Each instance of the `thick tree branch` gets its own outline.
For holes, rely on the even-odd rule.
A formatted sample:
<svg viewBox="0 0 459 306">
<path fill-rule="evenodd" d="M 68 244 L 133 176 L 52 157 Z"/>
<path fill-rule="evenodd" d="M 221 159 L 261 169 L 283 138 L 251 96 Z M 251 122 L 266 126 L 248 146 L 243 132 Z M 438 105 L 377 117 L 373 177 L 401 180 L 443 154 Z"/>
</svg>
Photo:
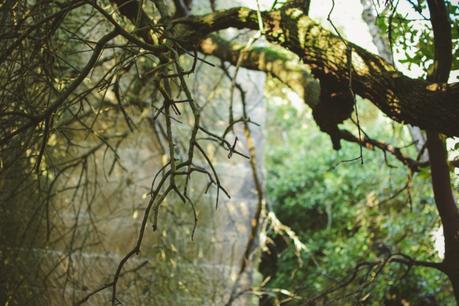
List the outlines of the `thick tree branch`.
<svg viewBox="0 0 459 306">
<path fill-rule="evenodd" d="M 433 81 L 440 82 L 447 82 L 449 77 L 452 63 L 452 38 L 451 27 L 448 15 L 448 10 L 443 0 L 428 0 L 427 2 L 431 18 L 431 22 L 434 35 L 434 46 L 435 55 L 433 69 L 428 78 Z"/>
<path fill-rule="evenodd" d="M 303 99 L 308 106 L 312 108 L 317 104 L 320 88 L 319 82 L 313 78 L 308 67 L 297 60 L 291 57 L 295 56 L 286 50 L 272 46 L 255 46 L 248 49 L 243 45 L 226 40 L 217 35 L 211 34 L 200 42 L 200 51 L 205 54 L 215 56 L 222 60 L 235 65 L 239 62 L 240 67 L 253 70 L 266 72 L 286 85 Z M 401 149 L 387 143 L 366 136 L 361 139 L 346 130 L 340 130 L 341 139 L 350 142 L 360 144 L 365 148 L 371 150 L 377 148 L 384 152 L 392 155 L 403 164 L 415 172 L 419 171 L 423 167 L 429 167 L 429 161 L 418 161 L 404 154 Z M 449 166 L 459 168 L 459 160 L 453 160 L 449 161 Z"/>
<path fill-rule="evenodd" d="M 326 30 L 302 13 L 299 9 L 290 8 L 263 13 L 264 26 L 267 38 L 270 42 L 278 44 L 297 54 L 311 69 L 313 74 L 320 79 L 330 79 L 339 84 L 348 82 L 348 65 L 347 58 L 348 48 L 352 48 L 352 73 L 353 77 L 352 88 L 355 93 L 371 101 L 386 114 L 396 121 L 413 124 L 423 128 L 436 130 L 451 136 L 459 136 L 459 106 L 459 84 L 445 84 L 412 79 L 397 71 L 395 67 L 377 56 L 368 52 L 364 49 L 346 41 Z M 211 33 L 229 27 L 258 29 L 256 11 L 245 8 L 235 8 L 202 16 L 192 16 L 175 20 L 174 25 L 176 35 L 175 39 L 190 48 L 197 47 L 196 42 Z"/>
<path fill-rule="evenodd" d="M 288 86 L 300 96 L 312 109 L 317 103 L 320 89 L 319 84 L 312 76 L 308 65 L 303 64 L 299 62 L 287 51 L 272 46 L 268 47 L 261 46 L 257 46 L 246 49 L 244 45 L 230 42 L 216 35 L 212 34 L 199 41 L 199 50 L 205 54 L 212 55 L 236 65 L 239 61 L 239 66 L 249 69 L 263 71 L 272 75 Z M 201 17 L 191 16 L 185 23 L 183 18 L 173 22 L 177 24 L 203 24 L 199 26 L 205 29 L 204 33 L 194 33 L 200 35 L 211 31 L 212 26 L 221 29 L 226 27 L 225 23 L 229 22 L 233 15 L 244 16 L 243 20 L 251 20 L 254 27 L 256 24 L 256 16 L 249 16 L 253 11 L 243 8 L 237 8 L 206 15 L 211 17 Z M 346 131 L 340 131 L 342 139 L 351 142 L 362 144 L 365 148 L 370 149 L 378 148 L 384 152 L 390 154 L 414 171 L 418 171 L 420 167 L 428 166 L 429 164 L 425 162 L 419 162 L 403 154 L 400 149 L 389 144 L 365 137 L 362 140 Z M 134 15 L 132 11 L 131 13 L 125 16 L 134 22 Z M 453 161 L 449 164 L 454 167 L 458 164 Z M 214 20 L 220 20 L 214 24 Z"/>
<path fill-rule="evenodd" d="M 352 48 L 352 88 L 355 93 L 370 100 L 387 115 L 397 121 L 418 126 L 425 129 L 435 130 L 451 136 L 459 136 L 459 106 L 459 84 L 448 84 L 412 79 L 397 71 L 395 67 L 378 56 L 373 54 L 358 46 L 346 41 L 326 30 L 303 13 L 300 9 L 292 8 L 288 6 L 276 11 L 264 12 L 262 15 L 267 39 L 271 42 L 282 46 L 295 53 L 310 67 L 313 74 L 321 80 L 326 79 L 336 84 L 347 84 L 349 80 L 348 69 L 348 50 Z M 190 16 L 176 19 L 171 22 L 171 39 L 190 49 L 198 48 L 200 40 L 212 33 L 229 27 L 254 29 L 258 30 L 257 12 L 247 8 L 233 8 L 200 16 Z"/>
<path fill-rule="evenodd" d="M 432 179 L 432 185 L 437 206 L 442 222 L 444 228 L 445 240 L 445 260 L 449 260 L 449 257 L 459 255 L 459 214 L 452 191 L 447 161 L 447 153 L 445 143 L 436 132 L 436 130 L 431 130 L 426 134 L 428 135 L 427 144 L 431 161 Z M 443 0 L 429 0 L 428 3 L 434 35 L 435 56 L 434 63 L 434 68 L 428 78 L 437 81 L 446 82 L 450 74 L 452 59 L 451 28 L 448 17 L 447 9 Z"/>
<path fill-rule="evenodd" d="M 438 129 L 432 129 L 427 131 L 427 146 L 429 153 L 431 163 L 432 185 L 436 205 L 442 222 L 445 244 L 445 252 L 444 263 L 446 268 L 445 272 L 449 277 L 452 283 L 454 293 L 457 303 L 459 303 L 459 264 L 457 260 L 459 253 L 459 213 L 451 186 L 450 176 L 447 161 L 448 156 L 445 142 L 438 133 Z M 434 36 L 435 55 L 433 69 L 428 78 L 433 81 L 443 82 L 447 82 L 450 73 L 452 61 L 452 38 L 451 27 L 448 15 L 448 10 L 443 0 L 427 0 L 428 4 Z"/>
<path fill-rule="evenodd" d="M 378 27 L 377 22 L 377 13 L 374 5 L 372 0 L 360 0 L 363 7 L 362 18 L 367 25 L 372 38 L 373 43 L 376 47 L 380 56 L 387 61 L 391 63 L 394 63 L 391 45 L 386 33 L 385 33 Z M 428 155 L 425 149 L 426 137 L 423 132 L 419 127 L 408 125 L 408 128 L 418 151 L 419 152 L 423 152 L 421 156 L 420 155 L 420 160 L 424 162 L 428 161 Z"/>
<path fill-rule="evenodd" d="M 230 63 L 247 69 L 261 71 L 265 72 L 276 78 L 293 90 L 300 98 L 304 99 L 305 103 L 312 108 L 318 103 L 320 89 L 319 82 L 311 76 L 311 72 L 306 65 L 302 64 L 293 54 L 280 48 L 272 46 L 267 47 L 263 46 L 254 46 L 248 49 L 243 45 L 228 41 L 216 35 L 212 34 L 200 42 L 200 51 L 207 55 L 215 56 L 222 60 Z"/>
</svg>

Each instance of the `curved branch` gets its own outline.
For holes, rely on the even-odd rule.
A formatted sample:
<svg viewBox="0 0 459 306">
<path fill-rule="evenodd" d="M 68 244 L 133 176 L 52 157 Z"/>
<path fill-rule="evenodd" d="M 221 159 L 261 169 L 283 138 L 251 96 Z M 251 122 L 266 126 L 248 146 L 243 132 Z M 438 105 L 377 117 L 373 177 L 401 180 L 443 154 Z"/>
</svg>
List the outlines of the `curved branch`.
<svg viewBox="0 0 459 306">
<path fill-rule="evenodd" d="M 222 60 L 247 69 L 266 72 L 286 85 L 302 98 L 306 104 L 312 108 L 318 103 L 320 88 L 319 82 L 311 75 L 311 72 L 306 65 L 302 64 L 295 55 L 290 52 L 274 46 L 254 46 L 250 48 L 246 48 L 246 46 L 226 40 L 217 35 L 211 34 L 200 42 L 199 49 L 203 54 L 215 56 Z"/>
<path fill-rule="evenodd" d="M 408 167 L 411 171 L 415 172 L 419 171 L 421 167 L 429 166 L 429 162 L 419 162 L 416 160 L 404 155 L 400 148 L 391 145 L 371 138 L 365 135 L 361 138 L 355 136 L 347 130 L 340 130 L 340 135 L 341 139 L 351 142 L 357 143 L 368 149 L 373 150 L 375 147 L 384 152 L 384 154 L 388 153 L 392 155 L 403 164 Z"/>
<path fill-rule="evenodd" d="M 456 267 L 455 262 L 459 253 L 459 213 L 451 187 L 451 183 L 447 161 L 448 155 L 445 143 L 435 128 L 427 131 L 427 146 L 431 162 L 432 184 L 436 204 L 442 222 L 445 238 L 445 262 L 449 263 Z M 452 58 L 451 27 L 449 22 L 447 8 L 443 0 L 429 0 L 428 3 L 434 35 L 434 43 L 435 49 L 434 68 L 431 74 L 429 74 L 429 79 L 440 81 L 446 81 L 450 74 Z M 455 288 L 457 297 L 459 298 L 459 288 Z M 458 277 L 459 272 L 456 272 Z M 459 283 L 455 285 L 459 286 Z"/>
<path fill-rule="evenodd" d="M 262 13 L 266 35 L 268 41 L 280 45 L 298 55 L 317 78 L 332 81 L 336 84 L 349 84 L 348 52 L 351 47 L 352 69 L 352 88 L 355 94 L 368 99 L 387 115 L 397 121 L 418 126 L 424 129 L 435 130 L 451 136 L 459 136 L 459 104 L 459 83 L 451 84 L 438 83 L 410 78 L 397 71 L 395 67 L 383 59 L 350 42 L 346 41 L 320 26 L 299 9 L 286 6 L 281 9 Z M 240 29 L 245 28 L 258 30 L 258 23 L 257 12 L 248 8 L 232 8 L 200 16 L 189 16 L 172 20 L 170 31 L 172 35 L 169 39 L 179 43 L 184 47 L 191 49 L 198 49 L 201 40 L 213 32 L 231 27 Z"/>
<path fill-rule="evenodd" d="M 185 37 L 185 33 L 200 36 L 198 49 L 205 54 L 212 55 L 236 65 L 239 61 L 240 66 L 249 69 L 263 71 L 272 75 L 288 86 L 294 91 L 312 108 L 317 104 L 320 88 L 318 81 L 312 77 L 310 66 L 300 62 L 289 51 L 274 47 L 255 46 L 248 49 L 243 45 L 230 42 L 212 33 L 203 39 L 202 36 L 217 30 L 233 25 L 237 27 L 258 27 L 255 12 L 245 8 L 235 8 L 223 11 L 219 11 L 205 16 L 191 16 L 187 18 L 180 18 L 173 21 L 176 26 L 182 30 L 178 32 L 179 41 L 187 43 L 190 39 Z M 418 171 L 420 167 L 428 166 L 427 162 L 419 162 L 407 156 L 403 155 L 400 149 L 379 141 L 368 138 L 360 139 L 346 131 L 341 131 L 341 137 L 347 141 L 361 144 L 368 149 L 378 148 L 383 151 L 391 154 L 405 165 L 414 171 Z M 382 62 L 380 69 L 385 67 L 392 72 L 396 69 L 377 56 L 362 50 L 359 52 L 365 52 L 366 57 Z M 134 14 L 124 14 L 134 22 Z M 231 22 L 235 18 L 240 18 L 240 22 Z M 421 82 L 421 80 L 411 80 Z M 328 32 L 322 29 L 321 31 Z"/>
<path fill-rule="evenodd" d="M 222 60 L 235 65 L 239 62 L 240 66 L 248 69 L 265 72 L 276 78 L 287 86 L 302 98 L 307 105 L 312 108 L 316 105 L 319 97 L 320 87 L 319 82 L 312 76 L 310 71 L 306 65 L 298 61 L 293 54 L 285 50 L 271 46 L 254 46 L 247 49 L 244 45 L 228 41 L 217 35 L 211 34 L 200 42 L 200 51 L 205 54 L 215 56 Z M 366 136 L 361 139 L 347 131 L 341 129 L 340 134 L 341 139 L 350 142 L 360 144 L 365 148 L 371 150 L 377 148 L 384 152 L 392 155 L 403 164 L 416 173 L 420 168 L 429 166 L 429 161 L 418 161 L 402 153 L 401 149 L 388 144 Z M 459 167 L 459 161 L 453 160 L 449 162 L 451 167 Z"/>
<path fill-rule="evenodd" d="M 348 83 L 348 65 L 347 58 L 348 48 L 352 49 L 352 88 L 355 93 L 364 98 L 368 99 L 387 115 L 397 121 L 418 126 L 422 128 L 436 130 L 451 136 L 459 136 L 459 104 L 459 84 L 448 84 L 432 82 L 410 78 L 397 71 L 395 67 L 379 57 L 352 43 L 345 41 L 323 28 L 299 10 L 294 8 L 285 8 L 276 11 L 272 11 L 263 13 L 264 27 L 268 41 L 280 45 L 296 54 L 310 67 L 313 74 L 320 79 L 328 78 L 338 84 Z M 196 48 L 198 41 L 211 33 L 228 27 L 258 29 L 256 11 L 246 8 L 234 8 L 201 16 L 193 16 L 178 19 L 173 22 L 173 28 L 176 34 L 175 39 L 189 48 Z"/>
<path fill-rule="evenodd" d="M 413 266 L 432 268 L 436 269 L 440 271 L 445 272 L 445 268 L 443 264 L 443 263 L 432 262 L 428 261 L 422 261 L 416 260 L 404 254 L 393 254 L 388 257 L 390 262 L 394 262 L 406 265 L 410 267 Z"/>
</svg>

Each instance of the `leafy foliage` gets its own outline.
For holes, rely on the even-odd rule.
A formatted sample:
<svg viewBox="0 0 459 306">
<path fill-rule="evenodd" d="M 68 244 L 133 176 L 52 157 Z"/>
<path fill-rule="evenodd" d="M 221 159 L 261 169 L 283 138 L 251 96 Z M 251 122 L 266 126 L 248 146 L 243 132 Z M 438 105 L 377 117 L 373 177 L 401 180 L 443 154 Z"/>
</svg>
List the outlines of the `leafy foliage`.
<svg viewBox="0 0 459 306">
<path fill-rule="evenodd" d="M 276 234 L 271 236 L 275 245 L 270 247 L 272 254 L 264 257 L 262 272 L 271 277 L 269 284 L 270 288 L 282 288 L 294 294 L 293 303 L 314 297 L 329 288 L 334 287 L 353 272 L 354 266 L 360 262 L 377 260 L 396 253 L 403 253 L 418 259 L 438 260 L 438 252 L 433 247 L 434 240 L 431 229 L 440 226 L 435 213 L 435 205 L 429 190 L 429 182 L 424 175 L 418 175 L 410 179 L 406 169 L 388 156 L 388 167 L 381 152 L 364 152 L 364 164 L 358 165 L 359 161 L 341 162 L 359 156 L 359 146 L 346 144 L 340 153 L 332 153 L 330 139 L 319 132 L 311 120 L 305 121 L 306 113 L 284 102 L 275 103 L 271 101 L 269 123 L 270 130 L 268 136 L 271 150 L 267 155 L 268 178 L 267 183 L 268 196 L 279 219 L 294 230 L 309 249 L 297 258 L 294 248 L 288 241 Z M 441 285 L 446 282 L 445 276 L 432 269 L 418 268 L 407 272 L 407 267 L 392 263 L 386 267 L 381 275 L 358 275 L 353 283 L 338 294 L 345 298 L 339 302 L 362 302 L 379 305 L 382 300 L 388 305 L 399 305 L 402 300 L 416 304 L 449 303 L 447 288 Z M 361 118 L 363 125 L 377 126 L 371 135 L 383 139 L 397 135 L 401 142 L 409 143 L 407 131 L 398 126 L 391 130 L 382 128 L 384 119 L 376 116 Z M 366 114 L 376 114 L 376 110 L 364 105 Z M 323 302 L 334 301 L 331 293 Z M 409 146 L 406 151 L 413 150 Z"/>
<path fill-rule="evenodd" d="M 388 37 L 395 52 L 399 58 L 399 63 L 406 64 L 409 71 L 416 65 L 423 73 L 423 78 L 431 68 L 434 56 L 433 37 L 427 4 L 424 0 L 415 2 L 408 1 L 405 5 L 395 4 L 386 8 L 379 16 L 377 24 L 383 33 L 388 33 Z M 452 70 L 459 70 L 459 7 L 451 1 L 446 1 L 451 21 L 453 52 L 453 57 Z M 406 6 L 412 6 L 411 8 Z"/>
</svg>

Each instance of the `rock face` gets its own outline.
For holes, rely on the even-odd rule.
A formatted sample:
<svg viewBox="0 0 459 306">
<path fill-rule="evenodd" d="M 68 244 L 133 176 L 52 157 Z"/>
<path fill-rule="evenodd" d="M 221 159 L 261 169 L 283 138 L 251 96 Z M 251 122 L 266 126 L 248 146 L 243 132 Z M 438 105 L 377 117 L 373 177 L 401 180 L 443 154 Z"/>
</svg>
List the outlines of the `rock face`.
<svg viewBox="0 0 459 306">
<path fill-rule="evenodd" d="M 30 305 L 68 305 L 77 303 L 90 292 L 110 282 L 120 260 L 135 245 L 152 180 L 165 161 L 161 146 L 161 140 L 153 131 L 151 122 L 140 119 L 153 116 L 153 112 L 144 112 L 133 120 L 140 122 L 134 132 L 129 134 L 117 149 L 117 163 L 113 166 L 114 156 L 101 149 L 85 166 L 85 172 L 75 171 L 63 174 L 62 178 L 67 186 L 78 183 L 83 175 L 87 184 L 84 190 L 70 190 L 54 195 L 51 202 L 42 201 L 41 197 L 27 194 L 2 207 L 1 234 L 2 244 L 9 246 L 1 249 L 0 283 L 2 287 L 1 302 L 10 300 L 11 304 Z M 228 300 L 239 272 L 251 229 L 251 222 L 259 202 L 249 161 L 235 154 L 231 157 L 215 143 L 202 141 L 204 148 L 212 160 L 223 186 L 232 195 L 230 200 L 220 191 L 218 208 L 216 208 L 216 190 L 212 186 L 206 193 L 207 177 L 197 175 L 192 177 L 191 196 L 194 201 L 198 222 L 193 241 L 191 237 L 194 224 L 192 208 L 176 197 L 170 196 L 160 208 L 158 230 L 154 233 L 149 223 L 140 254 L 130 259 L 118 284 L 118 299 L 125 305 L 224 305 Z M 228 69 L 230 75 L 235 77 L 235 83 L 231 82 L 220 68 L 220 62 L 213 58 L 207 58 L 215 67 L 199 62 L 194 75 L 188 78 L 189 85 L 198 104 L 203 107 L 202 122 L 210 130 L 221 136 L 228 125 L 228 110 L 232 99 L 234 120 L 244 117 L 240 93 L 234 84 L 241 85 L 245 93 L 247 118 L 261 126 L 250 124 L 257 157 L 257 171 L 262 181 L 262 161 L 264 108 L 263 103 L 264 74 L 239 69 L 236 75 L 234 67 Z M 248 155 L 248 144 L 242 123 L 237 123 L 227 138 L 231 144 L 237 136 L 237 150 Z M 184 124 L 174 124 L 177 145 L 189 138 L 186 109 L 180 118 Z M 108 305 L 112 290 L 106 289 L 88 298 L 87 305 Z M 246 288 L 252 281 L 255 271 L 249 265 L 237 288 Z M 254 304 L 254 297 L 243 295 L 233 303 L 239 305 Z M 49 205 L 51 213 L 45 217 L 42 209 L 37 217 L 35 205 Z M 92 139 L 78 139 L 84 146 L 90 146 Z M 98 122 L 102 122 L 111 118 L 101 115 Z M 205 5 L 198 4 L 195 9 L 206 10 Z M 206 161 L 199 157 L 203 167 Z M 20 240 L 21 232 L 25 238 Z"/>
</svg>

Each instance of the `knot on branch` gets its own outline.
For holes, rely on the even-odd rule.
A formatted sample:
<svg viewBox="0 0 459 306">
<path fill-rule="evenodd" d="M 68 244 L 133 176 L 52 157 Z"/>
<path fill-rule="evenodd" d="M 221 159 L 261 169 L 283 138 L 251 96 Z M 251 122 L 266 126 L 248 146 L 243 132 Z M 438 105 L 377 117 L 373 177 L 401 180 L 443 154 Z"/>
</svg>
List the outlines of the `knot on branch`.
<svg viewBox="0 0 459 306">
<path fill-rule="evenodd" d="M 341 140 L 340 131 L 337 125 L 342 123 L 345 120 L 350 118 L 354 108 L 354 96 L 347 84 L 339 83 L 323 78 L 320 81 L 320 92 L 319 103 L 313 108 L 312 115 L 320 130 L 330 135 L 333 146 L 333 150 L 337 150 L 341 149 L 340 138 Z"/>
</svg>

